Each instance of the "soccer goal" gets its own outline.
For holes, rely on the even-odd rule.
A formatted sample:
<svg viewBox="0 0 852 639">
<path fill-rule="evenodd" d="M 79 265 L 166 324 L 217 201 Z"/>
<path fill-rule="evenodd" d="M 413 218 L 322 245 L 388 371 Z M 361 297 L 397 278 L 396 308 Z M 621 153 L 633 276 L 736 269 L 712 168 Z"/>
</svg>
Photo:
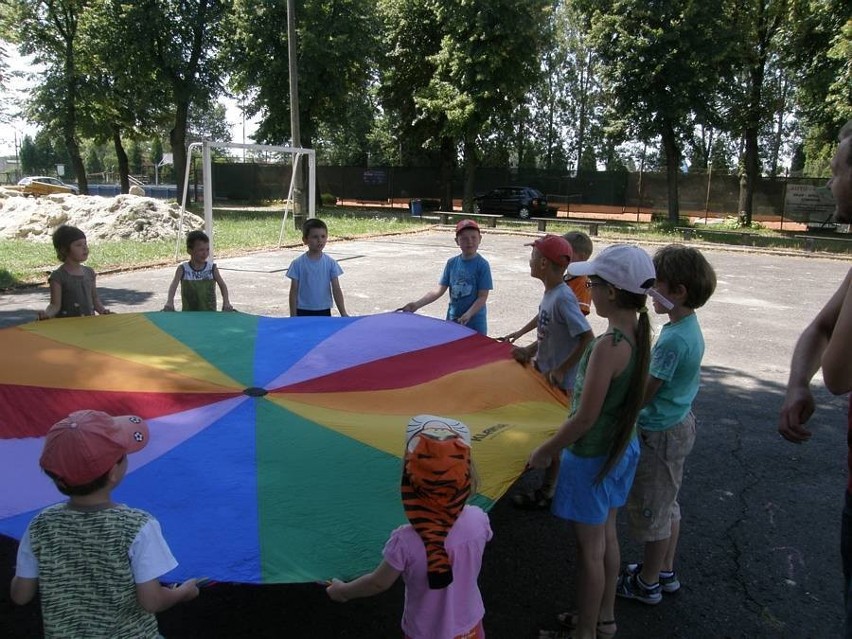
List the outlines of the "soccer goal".
<svg viewBox="0 0 852 639">
<path fill-rule="evenodd" d="M 187 201 L 191 160 L 194 151 L 201 150 L 202 160 L 203 205 L 206 233 L 210 239 L 210 259 L 212 259 L 214 244 L 212 208 L 213 210 L 212 159 L 211 149 L 216 148 L 258 151 L 289 155 L 292 159 L 291 177 L 279 234 L 278 247 L 282 245 L 285 226 L 288 218 L 294 211 L 294 191 L 299 168 L 307 157 L 308 165 L 308 218 L 315 217 L 316 207 L 316 155 L 313 149 L 257 144 L 224 142 L 205 140 L 206 141 L 192 143 L 188 146 L 185 178 L 184 181 L 177 239 L 176 237 L 175 259 L 177 260 L 181 251 L 181 240 L 184 236 L 183 227 L 183 219 Z"/>
</svg>

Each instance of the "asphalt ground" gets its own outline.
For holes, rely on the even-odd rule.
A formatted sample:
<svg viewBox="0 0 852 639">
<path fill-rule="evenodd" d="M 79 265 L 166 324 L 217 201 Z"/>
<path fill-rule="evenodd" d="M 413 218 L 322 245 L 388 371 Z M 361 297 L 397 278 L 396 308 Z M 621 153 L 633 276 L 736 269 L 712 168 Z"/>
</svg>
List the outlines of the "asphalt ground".
<svg viewBox="0 0 852 639">
<path fill-rule="evenodd" d="M 846 399 L 827 394 L 818 375 L 813 388 L 819 407 L 812 420 L 813 440 L 799 447 L 785 441 L 777 434 L 777 418 L 793 346 L 798 335 L 840 283 L 852 262 L 811 256 L 702 248 L 719 275 L 718 290 L 699 314 L 707 345 L 701 389 L 695 404 L 699 436 L 687 464 L 681 499 L 683 518 L 678 567 L 683 589 L 656 606 L 621 600 L 617 602 L 618 638 L 654 637 L 837 637 L 842 635 L 842 583 L 839 556 L 839 522 L 846 477 Z M 374 638 L 399 636 L 403 589 L 399 583 L 384 595 L 343 604 L 331 603 L 317 585 L 246 586 L 219 584 L 204 589 L 200 598 L 159 615 L 165 637 L 217 637 Z M 490 513 L 495 537 L 486 550 L 480 582 L 486 606 L 485 628 L 489 639 L 535 639 L 540 629 L 556 629 L 555 614 L 575 607 L 575 549 L 570 527 L 546 512 L 518 512 L 504 497 Z M 327 250 L 345 269 L 341 281 L 349 314 L 358 315 L 394 310 L 435 286 L 445 260 L 456 252 L 451 231 L 431 232 L 329 243 Z M 495 288 L 489 299 L 489 334 L 497 337 L 521 327 L 536 311 L 543 287 L 528 275 L 529 236 L 485 231 L 480 252 L 491 262 Z M 239 311 L 274 316 L 288 315 L 286 266 L 300 251 L 294 248 L 218 260 L 234 305 Z M 97 280 L 101 297 L 116 312 L 154 311 L 162 308 L 174 266 L 149 270 L 103 275 Z M 32 637 L 41 634 L 38 605 L 12 606 L 5 586 L 0 589 L 0 637 Z M 2 293 L 0 300 L 0 327 L 30 321 L 48 300 L 46 287 Z M 0 582 L 7 584 L 14 570 L 15 541 L 0 537 Z M 637 560 L 639 550 L 621 523 L 623 561 Z M 447 304 L 443 298 L 420 312 L 442 318 Z M 605 326 L 601 318 L 591 318 L 596 332 Z"/>
</svg>

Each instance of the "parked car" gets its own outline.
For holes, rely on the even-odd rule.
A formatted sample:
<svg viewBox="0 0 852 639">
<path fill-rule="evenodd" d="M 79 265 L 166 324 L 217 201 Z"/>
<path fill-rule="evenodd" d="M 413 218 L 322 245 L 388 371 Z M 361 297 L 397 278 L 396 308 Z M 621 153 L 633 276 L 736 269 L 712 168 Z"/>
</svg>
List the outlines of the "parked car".
<svg viewBox="0 0 852 639">
<path fill-rule="evenodd" d="M 18 185 L 22 187 L 21 192 L 25 195 L 42 195 L 56 193 L 68 193 L 79 194 L 79 190 L 77 186 L 65 184 L 61 179 L 55 177 L 45 176 L 33 176 L 31 177 L 25 177 L 18 181 Z"/>
<path fill-rule="evenodd" d="M 555 214 L 555 209 L 551 210 L 548 206 L 547 197 L 535 188 L 510 186 L 497 188 L 485 194 L 474 198 L 474 213 L 491 213 L 518 217 L 522 219 L 528 219 L 532 217 L 541 217 Z"/>
</svg>

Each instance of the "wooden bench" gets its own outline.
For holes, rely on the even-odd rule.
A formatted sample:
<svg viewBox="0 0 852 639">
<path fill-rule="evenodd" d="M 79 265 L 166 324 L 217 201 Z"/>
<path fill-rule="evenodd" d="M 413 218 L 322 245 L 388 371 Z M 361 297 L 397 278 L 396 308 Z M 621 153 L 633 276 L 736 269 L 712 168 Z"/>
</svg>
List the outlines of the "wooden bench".
<svg viewBox="0 0 852 639">
<path fill-rule="evenodd" d="M 831 242 L 848 243 L 852 242 L 852 237 L 831 237 L 807 235 L 795 235 L 794 238 L 803 240 L 805 249 L 811 252 L 816 252 L 817 242 Z"/>
<path fill-rule="evenodd" d="M 490 228 L 496 228 L 497 220 L 503 217 L 502 215 L 492 214 L 478 214 L 459 212 L 437 211 L 441 225 L 448 225 L 451 217 L 454 217 L 466 219 L 483 220 L 487 222 Z"/>
<path fill-rule="evenodd" d="M 575 219 L 550 217 L 546 218 L 530 218 L 530 221 L 537 222 L 538 231 L 545 232 L 548 222 L 555 222 L 568 224 L 572 226 L 579 226 L 587 228 L 590 236 L 598 236 L 598 228 L 603 225 L 607 225 L 607 221 L 602 221 Z"/>
</svg>

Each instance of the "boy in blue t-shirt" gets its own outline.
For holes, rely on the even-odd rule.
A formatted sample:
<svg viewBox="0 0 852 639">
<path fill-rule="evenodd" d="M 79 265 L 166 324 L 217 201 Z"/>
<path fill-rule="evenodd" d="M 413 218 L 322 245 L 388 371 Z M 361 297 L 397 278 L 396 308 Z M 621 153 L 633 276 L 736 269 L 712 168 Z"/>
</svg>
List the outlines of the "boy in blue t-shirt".
<svg viewBox="0 0 852 639">
<path fill-rule="evenodd" d="M 408 303 L 399 310 L 406 312 L 413 312 L 439 299 L 449 288 L 450 298 L 446 319 L 465 325 L 487 336 L 487 323 L 486 304 L 489 293 L 493 286 L 489 263 L 478 253 L 481 237 L 479 226 L 473 219 L 463 219 L 456 226 L 456 242 L 462 254 L 449 259 L 446 264 L 437 288 L 432 290 L 416 301 Z"/>
<path fill-rule="evenodd" d="M 339 282 L 339 277 L 344 272 L 335 259 L 323 253 L 328 237 L 328 231 L 326 223 L 318 218 L 308 218 L 302 226 L 302 239 L 308 250 L 290 263 L 286 276 L 290 279 L 289 304 L 290 316 L 331 316 L 332 301 L 336 305 L 341 317 L 347 317 L 343 294 Z"/>
<path fill-rule="evenodd" d="M 664 325 L 653 349 L 643 408 L 638 419 L 640 458 L 627 505 L 629 528 L 632 536 L 644 544 L 643 562 L 628 565 L 619 578 L 617 595 L 656 605 L 662 600 L 662 592 L 675 592 L 681 587 L 673 567 L 682 518 L 677 498 L 682 482 L 684 463 L 695 442 L 695 420 L 691 407 L 700 385 L 700 367 L 704 352 L 704 341 L 695 311 L 706 303 L 715 290 L 716 278 L 713 268 L 697 249 L 676 244 L 660 248 L 653 257 L 656 274 L 655 290 L 673 304 L 668 310 L 655 298 L 654 312 L 668 314 L 669 321 Z"/>
</svg>

